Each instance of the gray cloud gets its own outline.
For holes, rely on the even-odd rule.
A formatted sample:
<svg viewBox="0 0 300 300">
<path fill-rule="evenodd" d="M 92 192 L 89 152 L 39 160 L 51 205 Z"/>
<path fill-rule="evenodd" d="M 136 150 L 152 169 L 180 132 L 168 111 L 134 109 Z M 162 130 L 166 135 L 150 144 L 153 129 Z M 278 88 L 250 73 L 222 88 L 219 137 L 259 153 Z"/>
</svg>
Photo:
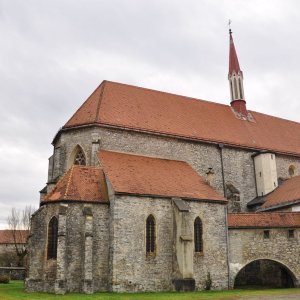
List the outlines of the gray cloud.
<svg viewBox="0 0 300 300">
<path fill-rule="evenodd" d="M 226 25 L 229 18 L 233 20 L 232 26 L 237 50 L 245 79 L 245 90 L 248 108 L 254 110 L 298 121 L 300 106 L 299 96 L 300 78 L 298 74 L 300 69 L 300 2 L 296 0 L 257 0 L 253 1 L 219 0 L 186 1 L 172 0 L 159 1 L 121 0 L 104 1 L 80 0 L 43 0 L 0 0 L 0 99 L 1 103 L 0 150 L 1 177 L 0 184 L 0 226 L 5 226 L 7 214 L 12 206 L 23 208 L 26 204 L 38 207 L 38 191 L 45 185 L 47 173 L 47 160 L 52 151 L 51 141 L 57 131 L 61 127 L 102 80 L 107 79 L 229 104 L 229 93 L 227 80 L 228 58 L 228 29 Z"/>
</svg>

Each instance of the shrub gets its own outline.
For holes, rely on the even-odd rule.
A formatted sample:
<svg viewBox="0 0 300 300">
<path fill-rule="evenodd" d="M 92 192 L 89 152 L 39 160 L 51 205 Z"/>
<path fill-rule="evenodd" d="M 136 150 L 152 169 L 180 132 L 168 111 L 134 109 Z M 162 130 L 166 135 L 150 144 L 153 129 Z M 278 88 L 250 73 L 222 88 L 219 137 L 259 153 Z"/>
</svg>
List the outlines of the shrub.
<svg viewBox="0 0 300 300">
<path fill-rule="evenodd" d="M 4 283 L 5 284 L 9 283 L 10 279 L 8 275 L 0 275 L 0 283 Z"/>
</svg>

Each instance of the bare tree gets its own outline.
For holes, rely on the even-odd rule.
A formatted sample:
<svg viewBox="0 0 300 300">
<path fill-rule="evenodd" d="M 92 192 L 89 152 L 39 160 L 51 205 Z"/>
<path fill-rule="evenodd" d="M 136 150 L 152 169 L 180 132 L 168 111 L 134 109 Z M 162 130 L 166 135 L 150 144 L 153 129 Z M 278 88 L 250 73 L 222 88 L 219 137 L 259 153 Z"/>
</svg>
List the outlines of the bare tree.
<svg viewBox="0 0 300 300">
<path fill-rule="evenodd" d="M 18 256 L 18 266 L 24 266 L 24 258 L 27 253 L 27 249 L 25 243 L 30 230 L 30 223 L 31 216 L 35 209 L 31 206 L 26 206 L 21 212 L 15 208 L 12 208 L 10 214 L 7 219 L 8 225 L 12 235 L 15 247 L 17 258 Z"/>
</svg>

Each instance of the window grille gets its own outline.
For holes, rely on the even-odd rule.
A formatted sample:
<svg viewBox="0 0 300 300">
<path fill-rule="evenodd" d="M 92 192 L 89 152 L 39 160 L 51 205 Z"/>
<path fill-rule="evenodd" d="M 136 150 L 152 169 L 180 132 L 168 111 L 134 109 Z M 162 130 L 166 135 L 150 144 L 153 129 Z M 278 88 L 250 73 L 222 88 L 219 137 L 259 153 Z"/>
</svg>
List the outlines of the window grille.
<svg viewBox="0 0 300 300">
<path fill-rule="evenodd" d="M 202 223 L 199 217 L 198 216 L 195 220 L 194 225 L 194 236 L 195 252 L 203 252 L 203 241 L 202 236 L 203 234 Z"/>
<path fill-rule="evenodd" d="M 76 165 L 86 165 L 86 161 L 85 156 L 83 150 L 79 147 L 78 146 L 78 150 L 75 156 L 74 163 Z"/>
<path fill-rule="evenodd" d="M 155 227 L 155 220 L 153 216 L 151 215 L 149 215 L 146 221 L 146 253 L 149 255 L 154 255 L 155 253 L 156 247 L 155 242 L 156 238 Z"/>
<path fill-rule="evenodd" d="M 48 245 L 47 258 L 50 259 L 56 259 L 57 257 L 57 251 L 58 233 L 58 221 L 56 217 L 52 217 L 52 218 L 49 223 L 48 230 Z"/>
</svg>

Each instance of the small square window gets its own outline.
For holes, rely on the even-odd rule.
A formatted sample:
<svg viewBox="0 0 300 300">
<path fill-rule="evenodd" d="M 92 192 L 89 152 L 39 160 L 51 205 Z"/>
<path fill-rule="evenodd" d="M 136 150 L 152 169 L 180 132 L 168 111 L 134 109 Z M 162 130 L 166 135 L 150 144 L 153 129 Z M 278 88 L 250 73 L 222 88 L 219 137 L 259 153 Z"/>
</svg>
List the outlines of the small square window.
<svg viewBox="0 0 300 300">
<path fill-rule="evenodd" d="M 290 230 L 288 230 L 288 238 L 294 238 L 295 237 L 294 232 L 294 230 L 292 229 Z"/>
<path fill-rule="evenodd" d="M 263 234 L 264 239 L 269 239 L 270 237 L 270 231 L 269 230 L 265 230 L 264 229 Z"/>
</svg>

